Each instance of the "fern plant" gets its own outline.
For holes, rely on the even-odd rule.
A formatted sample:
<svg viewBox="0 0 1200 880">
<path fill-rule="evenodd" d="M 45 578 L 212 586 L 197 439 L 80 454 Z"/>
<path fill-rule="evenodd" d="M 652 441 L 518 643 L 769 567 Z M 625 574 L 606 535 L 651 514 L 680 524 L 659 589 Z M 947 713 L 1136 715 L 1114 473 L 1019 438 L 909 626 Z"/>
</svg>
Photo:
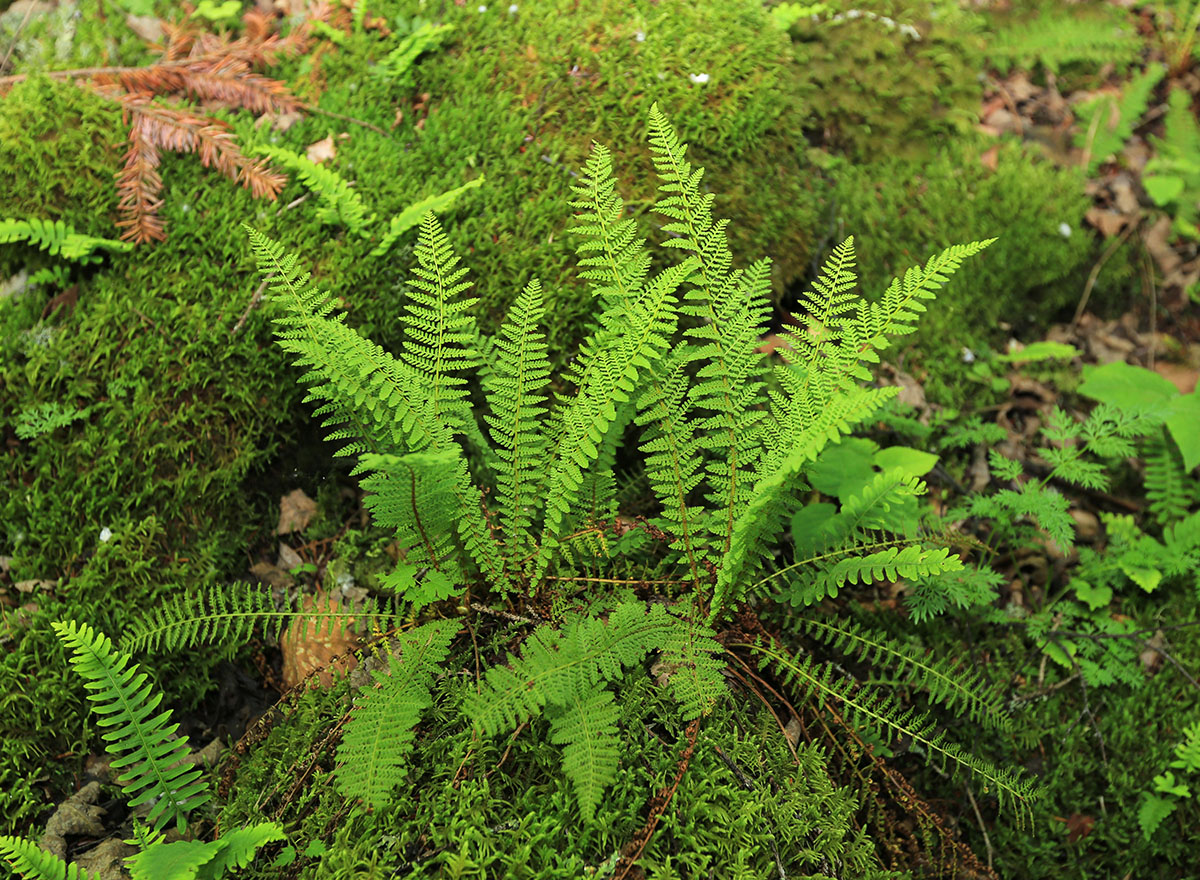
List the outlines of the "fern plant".
<svg viewBox="0 0 1200 880">
<path fill-rule="evenodd" d="M 8 218 L 0 221 L 0 245 L 20 241 L 27 241 L 55 256 L 84 263 L 98 262 L 100 257 L 97 251 L 103 249 L 112 252 L 122 252 L 130 250 L 133 245 L 129 242 L 95 237 L 80 233 L 59 219 L 53 221 L 36 219 L 20 220 Z"/>
<path fill-rule="evenodd" d="M 338 753 L 338 788 L 345 797 L 379 805 L 404 780 L 414 727 L 431 704 L 431 686 L 464 622 L 472 627 L 476 609 L 536 626 L 484 673 L 461 707 L 465 722 L 487 737 L 543 718 L 585 821 L 620 770 L 620 718 L 612 687 L 626 672 L 656 654 L 683 720 L 697 723 L 725 697 L 724 670 L 729 652 L 756 652 L 783 677 L 864 721 L 919 738 L 934 756 L 981 775 L 1004 802 L 1027 798 L 1031 784 L 947 745 L 930 724 L 868 685 L 831 678 L 829 666 L 759 641 L 731 643 L 730 616 L 791 595 L 833 595 L 845 585 L 899 577 L 931 577 L 963 568 L 945 547 L 887 532 L 887 522 L 845 528 L 836 544 L 840 565 L 779 565 L 780 536 L 803 501 L 807 472 L 820 452 L 877 412 L 896 390 L 864 385 L 892 336 L 909 333 L 947 278 L 989 241 L 948 248 L 894 281 L 877 303 L 853 295 L 854 246 L 849 239 L 835 250 L 805 303 L 807 312 L 783 362 L 772 366 L 758 348 L 769 316 L 769 261 L 736 268 L 713 199 L 665 116 L 654 106 L 649 117 L 650 145 L 660 183 L 657 209 L 681 261 L 656 271 L 616 188 L 609 151 L 597 144 L 573 189 L 580 272 L 595 297 L 598 318 L 566 375 L 553 377 L 541 324 L 548 300 L 536 278 L 521 289 L 499 334 L 490 339 L 474 325 L 465 271 L 432 213 L 422 218 L 398 353 L 394 356 L 355 332 L 284 247 L 253 230 L 248 233 L 261 271 L 269 280 L 279 344 L 293 357 L 338 454 L 355 458 L 375 523 L 394 531 L 405 557 L 384 583 L 401 604 L 402 633 L 382 646 L 389 659 L 354 705 Z M 270 599 L 239 591 L 226 602 L 170 605 L 132 633 L 144 643 L 186 647 L 212 636 L 241 638 L 250 620 L 278 621 Z M 994 714 L 995 702 L 974 694 L 978 681 L 847 627 L 833 646 L 909 670 L 942 704 L 980 718 Z M 632 528 L 618 517 L 618 467 L 638 454 L 656 512 Z M 486 411 L 477 415 L 467 382 L 480 376 Z M 640 542 L 652 550 L 622 561 L 611 554 Z M 917 494 L 924 486 L 908 480 L 902 492 Z"/>
<path fill-rule="evenodd" d="M 178 840 L 168 843 L 159 829 L 173 820 L 181 833 L 187 828 L 187 814 L 210 799 L 202 769 L 184 761 L 188 754 L 186 740 L 173 738 L 179 725 L 170 723 L 170 711 L 156 712 L 163 698 L 129 655 L 115 648 L 109 638 L 86 624 L 65 621 L 52 624 L 60 640 L 72 650 L 71 664 L 83 680 L 100 726 L 109 729 L 103 736 L 113 769 L 126 771 L 117 778 L 125 794 L 134 796 L 128 806 L 151 805 L 145 821 L 134 823 L 135 854 L 125 859 L 132 880 L 220 880 L 230 870 L 246 866 L 262 846 L 285 838 L 282 830 L 276 823 L 262 823 L 234 831 L 212 841 Z M 98 880 L 99 874 L 91 875 L 24 838 L 0 836 L 0 854 L 15 873 L 26 880 Z"/>
<path fill-rule="evenodd" d="M 1197 157 L 1200 146 L 1200 127 L 1191 108 L 1191 95 L 1186 89 L 1177 87 L 1172 89 L 1169 97 L 1164 139 L 1154 139 L 1156 154 L 1146 165 L 1143 183 L 1147 192 L 1157 205 L 1172 209 L 1174 216 L 1174 227 L 1177 233 L 1193 240 L 1200 239 L 1200 230 L 1197 226 L 1197 218 L 1200 211 L 1200 161 Z"/>
</svg>

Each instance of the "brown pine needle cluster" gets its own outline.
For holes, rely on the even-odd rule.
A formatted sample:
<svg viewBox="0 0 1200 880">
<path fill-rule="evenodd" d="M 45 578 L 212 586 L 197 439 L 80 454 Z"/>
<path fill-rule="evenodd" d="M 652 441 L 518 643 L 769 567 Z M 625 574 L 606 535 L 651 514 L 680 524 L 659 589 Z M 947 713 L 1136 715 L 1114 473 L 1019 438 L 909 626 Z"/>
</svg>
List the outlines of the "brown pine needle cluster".
<svg viewBox="0 0 1200 880">
<path fill-rule="evenodd" d="M 181 108 L 168 106 L 152 99 L 167 96 L 250 110 L 255 114 L 298 112 L 302 104 L 283 83 L 255 72 L 253 68 L 273 65 L 280 56 L 297 54 L 305 48 L 309 34 L 303 25 L 284 38 L 272 33 L 271 20 L 255 10 L 244 15 L 245 33 L 236 39 L 164 23 L 164 44 L 157 46 L 163 60 L 151 66 L 95 73 L 90 82 L 93 88 L 121 102 L 129 129 L 129 146 L 123 169 L 118 174 L 122 238 L 140 243 L 166 238 L 163 222 L 158 213 L 162 183 L 158 170 L 161 150 L 197 154 L 205 167 L 212 167 L 232 181 L 248 188 L 255 197 L 276 198 L 288 178 L 270 168 L 264 159 L 250 159 L 241 152 L 228 123 Z"/>
<path fill-rule="evenodd" d="M 150 47 L 161 54 L 160 61 L 145 67 L 114 67 L 50 72 L 51 77 L 73 80 L 122 105 L 124 121 L 130 126 L 124 168 L 117 174 L 122 238 L 139 243 L 165 239 L 164 224 L 159 214 L 162 186 L 159 168 L 162 151 L 198 154 L 201 162 L 251 191 L 255 197 L 276 198 L 288 179 L 264 161 L 243 155 L 227 122 L 199 113 L 185 101 L 198 101 L 210 106 L 249 110 L 258 115 L 295 113 L 306 107 L 283 83 L 255 71 L 275 65 L 280 58 L 299 54 L 309 46 L 309 22 L 328 13 L 323 3 L 285 37 L 274 34 L 273 19 L 253 9 L 243 16 L 244 30 L 240 37 L 201 31 L 191 21 L 180 24 L 162 22 L 163 41 Z M 26 77 L 22 75 L 0 78 L 0 90 Z"/>
</svg>

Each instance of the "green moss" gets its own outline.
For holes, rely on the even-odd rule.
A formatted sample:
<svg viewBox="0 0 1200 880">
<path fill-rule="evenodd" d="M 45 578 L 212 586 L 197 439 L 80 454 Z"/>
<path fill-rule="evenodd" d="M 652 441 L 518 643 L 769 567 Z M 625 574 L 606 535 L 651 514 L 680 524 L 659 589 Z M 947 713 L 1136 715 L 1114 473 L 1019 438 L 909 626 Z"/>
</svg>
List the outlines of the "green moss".
<svg viewBox="0 0 1200 880">
<path fill-rule="evenodd" d="M 1086 274 L 1098 253 L 1096 240 L 1084 224 L 1084 214 L 1090 205 L 1080 172 L 1040 161 L 1010 142 L 988 143 L 971 139 L 949 143 L 928 160 L 882 160 L 867 164 L 838 166 L 836 176 L 837 236 L 854 233 L 862 287 L 869 296 L 880 295 L 893 276 L 952 242 L 998 237 L 968 271 L 951 280 L 933 303 L 908 347 L 916 349 L 927 368 L 936 375 L 938 362 L 956 362 L 962 347 L 990 345 L 1001 349 L 1010 335 L 1042 331 L 1055 319 L 1067 316 L 1078 300 Z M 999 147 L 994 171 L 984 166 L 980 156 L 991 146 Z"/>
<path fill-rule="evenodd" d="M 982 70 L 978 15 L 960 10 L 959 4 L 921 0 L 869 0 L 853 4 L 854 11 L 803 18 L 791 27 L 802 78 L 795 87 L 814 117 L 809 127 L 818 131 L 822 143 L 860 162 L 888 156 L 917 158 L 926 154 L 931 144 L 968 133 L 976 124 L 983 86 L 977 74 Z"/>
<path fill-rule="evenodd" d="M 627 677 L 620 693 L 625 741 L 620 779 L 607 794 L 595 823 L 580 823 L 569 788 L 561 778 L 561 756 L 542 731 L 518 732 L 514 737 L 480 741 L 465 730 L 457 709 L 464 685 L 453 680 L 443 683 L 435 716 L 418 740 L 412 763 L 412 784 L 399 791 L 394 804 L 370 814 L 355 810 L 331 823 L 343 805 L 327 785 L 305 785 L 281 814 L 292 833 L 291 843 L 301 852 L 314 837 L 328 844 L 323 856 L 307 860 L 299 876 L 327 878 L 484 876 L 523 878 L 583 878 L 611 860 L 644 824 L 651 795 L 674 780 L 684 743 L 683 726 L 661 721 L 672 716 L 671 706 L 647 674 Z M 831 782 L 823 754 L 816 747 L 799 746 L 797 766 L 770 714 L 730 702 L 704 721 L 688 768 L 639 863 L 647 877 L 763 877 L 774 871 L 776 851 L 790 876 L 883 877 L 870 842 L 854 827 L 857 799 Z M 295 711 L 242 763 L 221 824 L 230 828 L 282 810 L 281 798 L 345 709 L 337 692 L 305 694 Z M 718 748 L 741 770 L 749 791 L 722 760 Z M 252 876 L 273 876 L 268 869 Z"/>
<path fill-rule="evenodd" d="M 72 84 L 35 77 L 15 85 L 0 101 L 0 193 L 0 211 L 6 217 L 60 219 L 82 231 L 111 237 L 117 199 L 114 172 L 120 167 L 123 135 L 120 124 L 120 112 L 114 104 Z"/>
</svg>

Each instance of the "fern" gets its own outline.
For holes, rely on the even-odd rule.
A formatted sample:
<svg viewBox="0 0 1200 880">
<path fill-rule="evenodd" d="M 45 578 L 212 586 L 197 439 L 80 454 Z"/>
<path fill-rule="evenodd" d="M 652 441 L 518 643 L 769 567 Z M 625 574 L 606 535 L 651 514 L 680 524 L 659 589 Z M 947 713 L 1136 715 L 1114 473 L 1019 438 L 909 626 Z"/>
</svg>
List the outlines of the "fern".
<svg viewBox="0 0 1200 880">
<path fill-rule="evenodd" d="M 1109 95 L 1102 95 L 1080 105 L 1076 111 L 1079 121 L 1079 129 L 1076 135 L 1076 145 L 1084 151 L 1087 173 L 1092 176 L 1102 163 L 1120 152 L 1133 133 L 1135 126 L 1144 113 L 1156 87 L 1166 73 L 1162 65 L 1151 65 L 1132 78 L 1119 98 Z"/>
<path fill-rule="evenodd" d="M 822 450 L 877 413 L 896 391 L 864 385 L 893 335 L 907 334 L 953 272 L 991 241 L 949 247 L 895 280 L 875 304 L 853 294 L 853 241 L 838 246 L 805 301 L 805 325 L 774 374 L 757 348 L 770 311 L 768 261 L 735 268 L 722 221 L 670 124 L 655 106 L 648 119 L 651 151 L 661 184 L 656 208 L 682 259 L 656 271 L 617 191 L 609 152 L 597 145 L 572 191 L 581 275 L 596 297 L 597 316 L 569 371 L 552 383 L 542 323 L 545 304 L 540 283 L 531 279 L 517 295 L 498 335 L 489 338 L 475 325 L 464 268 L 433 215 L 421 219 L 398 352 L 394 357 L 353 331 L 281 246 L 252 231 L 259 268 L 270 280 L 279 345 L 293 357 L 341 454 L 356 457 L 374 522 L 395 531 L 406 560 L 384 581 L 414 612 L 444 598 L 468 594 L 473 605 L 496 599 L 554 615 L 519 642 L 505 663 L 490 667 L 463 703 L 464 717 L 486 736 L 544 717 L 584 819 L 593 820 L 604 791 L 620 770 L 620 720 L 611 685 L 656 651 L 683 719 L 708 713 L 724 694 L 722 649 L 713 628 L 775 575 L 755 581 L 776 559 L 780 534 L 801 503 L 805 477 Z M 801 572 L 783 597 L 832 595 L 846 585 L 884 578 L 935 579 L 962 571 L 962 561 L 946 549 L 911 542 L 897 510 L 925 487 L 903 470 L 889 472 L 845 501 L 815 545 L 820 551 L 775 574 Z M 416 724 L 431 702 L 430 685 L 459 625 L 445 622 L 444 629 L 417 629 L 429 639 L 429 654 L 400 649 L 347 723 L 338 783 L 347 794 L 379 806 L 402 777 Z M 612 582 L 605 573 L 621 571 L 617 490 L 625 437 L 633 437 L 644 458 L 634 464 L 657 500 L 643 528 L 666 549 L 653 562 L 672 585 L 658 603 L 596 594 L 584 612 L 557 586 L 573 580 Z M 935 699 L 972 716 L 985 704 L 950 686 L 948 669 L 857 632 L 844 636 L 878 657 L 922 672 Z M 931 750 L 967 765 L 971 761 L 904 712 L 883 711 L 845 686 L 821 678 L 804 687 L 847 701 L 881 724 L 916 732 Z M 482 380 L 488 411 L 480 423 L 466 390 L 472 375 Z M 1023 791 L 1006 776 L 992 774 L 1012 792 Z"/>
<path fill-rule="evenodd" d="M 340 224 L 361 235 L 367 235 L 367 228 L 375 219 L 375 213 L 368 213 L 368 209 L 359 193 L 335 171 L 283 147 L 260 145 L 254 152 L 269 157 L 281 166 L 294 171 L 308 188 L 317 194 L 320 200 L 319 218 L 326 224 Z"/>
<path fill-rule="evenodd" d="M 1200 127 L 1191 108 L 1191 94 L 1186 89 L 1174 87 L 1169 96 L 1164 139 L 1152 139 L 1157 155 L 1148 162 L 1144 171 L 1143 181 L 1147 192 L 1157 205 L 1174 207 L 1175 213 L 1175 226 L 1179 232 L 1194 239 L 1200 238 L 1200 231 L 1197 227 L 1198 205 L 1200 193 Z"/>
<path fill-rule="evenodd" d="M 234 829 L 212 841 L 182 840 L 167 843 L 157 840 L 150 842 L 138 853 L 127 859 L 132 880 L 218 880 L 228 874 L 231 869 L 241 869 L 252 861 L 260 848 L 270 843 L 287 839 L 282 829 L 277 823 L 261 823 L 246 828 Z"/>
<path fill-rule="evenodd" d="M 246 642 L 256 633 L 267 641 L 277 641 L 288 625 L 297 618 L 320 623 L 314 635 L 320 636 L 353 618 L 390 623 L 399 614 L 399 609 L 385 602 L 352 609 L 317 609 L 297 610 L 290 599 L 283 608 L 277 606 L 270 587 L 256 587 L 245 584 L 235 584 L 230 586 L 212 587 L 173 597 L 160 606 L 134 619 L 122 634 L 121 644 L 131 652 L 177 652 L 210 645 L 230 652 Z"/>
<path fill-rule="evenodd" d="M 85 263 L 97 262 L 99 258 L 95 251 L 103 249 L 113 252 L 127 252 L 134 246 L 131 242 L 101 238 L 79 233 L 61 220 L 45 220 L 37 219 L 19 220 L 11 219 L 0 219 L 0 244 L 27 241 L 56 256 Z"/>
<path fill-rule="evenodd" d="M 404 37 L 400 41 L 374 68 L 375 73 L 391 81 L 399 87 L 410 87 L 413 81 L 412 69 L 420 55 L 443 44 L 454 28 L 450 25 L 437 25 L 427 22 L 423 22 L 414 28 L 412 32 Z"/>
<path fill-rule="evenodd" d="M 28 408 L 21 412 L 16 421 L 15 432 L 18 438 L 28 440 L 51 433 L 61 427 L 65 427 L 76 421 L 87 417 L 93 407 L 71 407 L 56 400 Z"/>
<path fill-rule="evenodd" d="M 933 657 L 921 655 L 911 648 L 882 635 L 866 631 L 854 621 L 808 617 L 798 621 L 802 630 L 844 654 L 851 655 L 874 667 L 883 662 L 896 673 L 894 677 L 909 677 L 913 684 L 927 691 L 930 697 L 950 710 L 963 714 L 973 722 L 1004 731 L 1011 731 L 1012 724 L 997 693 L 986 686 L 979 671 L 962 669 Z"/>
<path fill-rule="evenodd" d="M 385 804 L 391 791 L 401 782 L 407 756 L 412 747 L 414 728 L 423 712 L 432 705 L 431 688 L 433 677 L 438 671 L 460 626 L 459 622 L 451 620 L 428 623 L 400 636 L 389 649 L 387 673 L 375 672 L 376 685 L 356 701 L 351 723 L 338 750 L 338 788 L 345 797 L 362 799 L 373 807 Z"/>
<path fill-rule="evenodd" d="M 1021 779 L 1012 771 L 994 766 L 947 741 L 944 733 L 938 731 L 928 717 L 909 709 L 902 709 L 894 699 L 876 688 L 835 680 L 831 666 L 819 664 L 810 658 L 793 657 L 780 650 L 748 642 L 745 646 L 759 654 L 760 669 L 769 666 L 778 672 L 787 683 L 798 688 L 801 692 L 833 700 L 843 708 L 853 722 L 883 732 L 888 743 L 901 736 L 911 741 L 910 747 L 924 752 L 930 761 L 937 759 L 942 767 L 953 764 L 968 771 L 982 781 L 984 791 L 995 793 L 1001 805 L 1017 808 L 1019 821 L 1026 817 L 1022 808 L 1037 791 L 1033 784 Z"/>
<path fill-rule="evenodd" d="M 33 841 L 11 836 L 0 836 L 0 853 L 8 862 L 12 870 L 25 880 L 100 880 L 100 874 L 90 874 L 74 864 L 69 865 L 57 856 L 42 849 Z"/>
<path fill-rule="evenodd" d="M 1164 526 L 1170 523 L 1184 518 L 1197 499 L 1196 485 L 1185 471 L 1181 455 L 1176 444 L 1164 434 L 1148 445 L 1145 455 L 1145 470 L 1144 483 L 1149 509 L 1159 524 Z"/>
<path fill-rule="evenodd" d="M 459 187 L 427 197 L 407 207 L 400 213 L 391 217 L 388 222 L 388 227 L 380 242 L 371 252 L 371 256 L 376 257 L 384 255 L 404 233 L 420 224 L 423 218 L 430 212 L 441 213 L 453 205 L 466 192 L 482 185 L 486 177 L 482 175 Z"/>
<path fill-rule="evenodd" d="M 989 39 L 986 52 L 989 59 L 1005 75 L 1014 66 L 1031 68 L 1038 64 L 1055 74 L 1066 64 L 1088 63 L 1097 66 L 1110 62 L 1124 68 L 1137 59 L 1141 46 L 1136 34 L 1115 19 L 1104 15 L 1086 18 L 1070 12 L 1064 12 L 1054 15 L 1039 15 L 1026 22 L 1015 24 L 997 32 Z"/>
<path fill-rule="evenodd" d="M 124 793 L 133 796 L 130 807 L 153 801 L 147 820 L 158 829 L 173 819 L 181 832 L 186 826 L 186 813 L 210 799 L 201 769 L 180 762 L 188 755 L 186 741 L 172 738 L 179 725 L 169 723 L 170 711 L 152 715 L 163 700 L 129 656 L 114 649 L 108 637 L 83 624 L 67 621 L 52 624 L 61 641 L 72 650 L 71 664 L 84 680 L 101 727 L 113 728 L 103 735 L 110 753 L 120 755 L 112 763 L 113 770 L 125 770 L 118 779 Z"/>
</svg>

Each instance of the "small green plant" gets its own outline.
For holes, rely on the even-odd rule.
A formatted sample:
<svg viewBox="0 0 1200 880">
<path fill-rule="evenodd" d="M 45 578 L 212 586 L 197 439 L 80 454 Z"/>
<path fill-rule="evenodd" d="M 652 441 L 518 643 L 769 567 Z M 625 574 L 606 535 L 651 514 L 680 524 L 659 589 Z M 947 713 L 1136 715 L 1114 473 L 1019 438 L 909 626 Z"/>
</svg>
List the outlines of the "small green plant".
<svg viewBox="0 0 1200 880">
<path fill-rule="evenodd" d="M 996 31 L 987 41 L 986 55 L 1003 75 L 1016 66 L 1030 69 L 1040 66 L 1050 73 L 1057 73 L 1065 66 L 1082 63 L 1097 66 L 1111 63 L 1121 68 L 1127 67 L 1136 61 L 1142 48 L 1135 29 L 1124 19 L 1119 10 L 1098 7 L 1083 15 L 1076 9 L 1041 10 L 1036 14 Z"/>
<path fill-rule="evenodd" d="M 1155 204 L 1172 210 L 1176 234 L 1195 240 L 1200 240 L 1200 230 L 1197 226 L 1197 218 L 1200 206 L 1200 127 L 1191 108 L 1191 94 L 1183 87 L 1176 87 L 1170 92 L 1164 139 L 1153 139 L 1156 155 L 1147 163 L 1142 183 Z"/>
<path fill-rule="evenodd" d="M 1101 164 L 1119 153 L 1131 136 L 1136 125 L 1146 110 L 1155 89 L 1166 73 L 1166 69 L 1161 65 L 1153 64 L 1132 78 L 1119 97 L 1106 93 L 1077 106 L 1078 127 L 1075 144 L 1082 149 L 1088 175 L 1094 174 Z"/>
<path fill-rule="evenodd" d="M 1177 779 L 1175 771 L 1180 771 L 1181 776 L 1193 776 L 1200 773 L 1200 721 L 1183 729 L 1184 740 L 1174 748 L 1175 759 L 1168 764 L 1169 769 L 1153 778 L 1154 789 L 1145 794 L 1138 812 L 1138 820 L 1144 839 L 1149 842 L 1163 821 L 1176 810 L 1180 798 L 1190 798 L 1192 794 L 1190 787 L 1183 779 Z"/>
<path fill-rule="evenodd" d="M 150 804 L 145 824 L 135 823 L 133 841 L 139 851 L 125 860 L 133 880 L 219 880 L 231 869 L 246 866 L 264 844 L 284 839 L 282 828 L 271 822 L 235 830 L 212 841 L 181 840 L 166 843 L 160 829 L 173 821 L 181 833 L 187 827 L 187 815 L 210 799 L 201 767 L 188 764 L 186 740 L 173 738 L 179 725 L 170 723 L 170 711 L 156 712 L 163 699 L 130 656 L 116 649 L 108 637 L 85 624 L 67 621 L 53 624 L 59 639 L 72 650 L 71 664 L 83 680 L 100 726 L 108 730 L 103 734 L 113 770 L 123 770 L 118 780 L 132 807 Z M 43 850 L 33 841 L 8 836 L 0 837 L 0 852 L 14 871 L 27 880 L 95 880 L 84 871 Z"/>
</svg>

